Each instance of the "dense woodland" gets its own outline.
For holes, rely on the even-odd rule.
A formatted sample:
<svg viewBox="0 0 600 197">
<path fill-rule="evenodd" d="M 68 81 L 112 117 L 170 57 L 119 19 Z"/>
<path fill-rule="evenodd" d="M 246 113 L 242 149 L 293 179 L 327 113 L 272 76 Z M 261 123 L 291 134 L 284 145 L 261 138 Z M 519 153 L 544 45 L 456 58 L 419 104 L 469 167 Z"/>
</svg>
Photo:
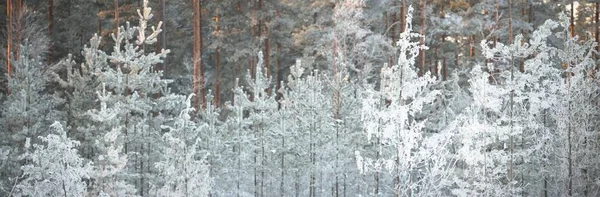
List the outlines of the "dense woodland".
<svg viewBox="0 0 600 197">
<path fill-rule="evenodd" d="M 600 112 L 599 81 L 600 1 L 584 0 L 150 0 L 3 0 L 0 5 L 0 45 L 0 196 L 380 196 L 600 196 Z"/>
</svg>

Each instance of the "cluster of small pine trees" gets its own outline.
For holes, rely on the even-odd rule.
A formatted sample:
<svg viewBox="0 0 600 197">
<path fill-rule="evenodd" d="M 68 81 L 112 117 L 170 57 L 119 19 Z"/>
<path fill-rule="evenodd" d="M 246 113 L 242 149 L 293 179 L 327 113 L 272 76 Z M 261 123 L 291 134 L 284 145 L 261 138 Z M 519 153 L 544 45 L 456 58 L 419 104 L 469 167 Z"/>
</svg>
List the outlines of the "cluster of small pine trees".
<svg viewBox="0 0 600 197">
<path fill-rule="evenodd" d="M 0 141 L 0 194 L 10 196 L 325 196 L 374 196 L 385 195 L 408 196 L 511 196 L 515 195 L 576 196 L 592 196 L 600 194 L 600 167 L 597 160 L 600 149 L 598 127 L 598 79 L 595 63 L 591 57 L 597 43 L 568 36 L 569 19 L 563 15 L 559 22 L 548 21 L 534 32 L 531 40 L 522 43 L 523 36 L 517 36 L 513 42 L 505 44 L 482 41 L 481 47 L 487 61 L 463 71 L 456 70 L 448 80 L 441 80 L 429 72 L 419 73 L 415 62 L 420 52 L 428 48 L 417 41 L 424 35 L 414 33 L 410 22 L 395 43 L 396 64 L 360 65 L 352 54 L 361 49 L 348 43 L 357 24 L 337 21 L 330 42 L 339 47 L 327 52 L 332 69 L 321 71 L 298 60 L 290 69 L 290 75 L 280 88 L 263 69 L 263 54 L 259 51 L 256 69 L 247 71 L 245 81 L 236 80 L 232 100 L 220 106 L 208 90 L 205 104 L 193 108 L 194 94 L 185 95 L 172 93 L 167 79 L 155 68 L 171 51 L 164 49 L 158 53 L 145 51 L 155 43 L 162 30 L 160 23 L 155 27 L 148 24 L 153 15 L 145 0 L 138 11 L 139 25 L 123 25 L 110 37 L 115 43 L 111 51 L 99 49 L 104 38 L 94 35 L 82 51 L 83 60 L 79 63 L 70 56 L 52 66 L 44 66 L 36 48 L 26 42 L 20 47 L 19 58 L 13 62 L 14 70 L 9 77 L 9 92 L 1 99 L 0 124 L 4 137 Z M 341 6 L 335 15 L 357 23 L 361 11 Z M 559 39 L 562 47 L 548 45 L 549 38 Z M 362 28 L 359 32 L 377 38 L 372 32 Z M 412 8 L 408 8 L 407 21 L 411 22 Z M 523 61 L 523 69 L 519 71 L 517 61 Z"/>
</svg>

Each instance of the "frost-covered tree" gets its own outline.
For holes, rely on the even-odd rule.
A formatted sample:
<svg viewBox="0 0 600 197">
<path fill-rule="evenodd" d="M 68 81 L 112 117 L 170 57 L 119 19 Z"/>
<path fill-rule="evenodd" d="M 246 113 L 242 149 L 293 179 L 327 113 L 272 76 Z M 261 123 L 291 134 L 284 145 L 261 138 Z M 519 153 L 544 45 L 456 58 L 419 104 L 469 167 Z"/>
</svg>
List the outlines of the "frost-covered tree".
<svg viewBox="0 0 600 197">
<path fill-rule="evenodd" d="M 97 92 L 97 96 L 100 103 L 100 110 L 94 109 L 90 110 L 85 114 L 92 123 L 86 127 L 81 129 L 82 132 L 99 131 L 102 133 L 96 135 L 104 135 L 96 137 L 93 144 L 87 145 L 97 152 L 93 159 L 96 163 L 94 170 L 90 177 L 94 180 L 90 194 L 96 196 L 135 196 L 136 190 L 133 185 L 126 182 L 129 173 L 124 170 L 127 165 L 128 159 L 123 150 L 125 139 L 122 134 L 123 127 L 118 119 L 119 108 L 121 104 L 117 103 L 112 106 L 107 106 L 107 102 L 111 100 L 111 93 L 103 89 L 102 92 Z"/>
<path fill-rule="evenodd" d="M 474 101 L 448 128 L 457 130 L 457 154 L 460 166 L 457 170 L 457 186 L 453 191 L 454 195 L 462 196 L 483 195 L 501 195 L 532 194 L 539 191 L 538 184 L 548 167 L 539 172 L 539 165 L 547 166 L 548 153 L 547 142 L 553 138 L 550 126 L 550 121 L 546 121 L 547 113 L 552 107 L 557 105 L 558 89 L 560 82 L 560 73 L 551 60 L 555 53 L 555 49 L 547 45 L 547 37 L 552 34 L 551 30 L 557 27 L 557 23 L 549 21 L 533 33 L 534 37 L 526 45 L 521 45 L 522 35 L 517 36 L 514 43 L 507 45 L 497 42 L 495 47 L 489 48 L 490 43 L 483 41 L 481 45 L 485 56 L 491 62 L 486 68 L 494 73 L 484 72 L 479 65 L 471 71 L 470 81 L 470 91 Z M 515 61 L 532 56 L 524 62 L 524 72 L 519 72 Z M 544 158 L 534 157 L 536 153 L 542 153 Z"/>
<path fill-rule="evenodd" d="M 480 67 L 476 67 L 471 71 L 470 88 L 474 102 L 462 112 L 454 121 L 450 123 L 448 130 L 458 130 L 456 138 L 457 140 L 456 153 L 458 162 L 455 176 L 459 177 L 454 181 L 457 187 L 452 190 L 453 195 L 462 196 L 485 195 L 485 194 L 502 195 L 495 192 L 507 191 L 500 185 L 496 185 L 506 176 L 506 154 L 504 151 L 505 145 L 501 143 L 497 142 L 499 137 L 499 126 L 496 120 L 503 104 L 502 98 L 506 97 L 508 92 L 501 88 L 488 84 L 489 73 L 482 71 Z M 506 139 L 506 136 L 501 136 L 501 139 Z"/>
<path fill-rule="evenodd" d="M 228 102 L 224 105 L 228 111 L 227 120 L 224 121 L 220 131 L 223 137 L 220 141 L 224 147 L 229 147 L 229 149 L 219 153 L 222 156 L 218 163 L 228 163 L 229 165 L 219 167 L 222 171 L 214 174 L 214 186 L 212 189 L 214 194 L 219 195 L 251 196 L 252 192 L 252 187 L 250 186 L 252 182 L 252 177 L 250 171 L 249 165 L 252 161 L 249 154 L 251 152 L 250 145 L 250 138 L 249 125 L 253 123 L 246 118 L 246 106 L 238 101 L 246 97 L 242 87 L 237 86 L 233 91 L 235 96 L 232 102 Z"/>
<path fill-rule="evenodd" d="M 9 153 L 10 153 L 9 150 L 4 150 L 0 149 L 0 168 L 3 170 L 7 162 Z M 0 182 L 0 191 L 2 191 L 4 193 L 8 193 L 8 190 L 7 192 L 4 185 L 4 181 Z"/>
<path fill-rule="evenodd" d="M 246 181 L 248 183 L 253 183 L 253 187 L 244 186 L 248 189 L 243 191 L 259 196 L 262 196 L 272 190 L 267 188 L 273 186 L 274 180 L 270 178 L 272 168 L 268 168 L 268 151 L 272 149 L 269 139 L 271 139 L 272 134 L 271 130 L 272 124 L 270 120 L 274 116 L 278 106 L 274 94 L 266 91 L 270 86 L 270 82 L 271 78 L 266 75 L 261 65 L 263 65 L 263 57 L 262 52 L 259 52 L 257 66 L 255 70 L 255 74 L 251 74 L 249 69 L 246 79 L 249 88 L 238 86 L 233 90 L 236 94 L 235 101 L 234 110 L 238 104 L 243 111 L 234 111 L 237 113 L 243 113 L 249 124 L 241 128 L 236 128 L 247 138 L 243 144 L 243 150 L 249 152 L 240 152 L 238 156 L 247 161 L 246 170 L 252 173 L 252 178 L 250 182 Z"/>
<path fill-rule="evenodd" d="M 308 185 L 301 187 L 304 188 L 308 187 L 308 191 L 303 189 L 300 194 L 304 195 L 315 196 L 324 195 L 322 192 L 331 190 L 336 177 L 335 164 L 327 161 L 333 161 L 336 155 L 330 155 L 331 152 L 336 152 L 334 142 L 335 142 L 334 121 L 333 98 L 324 75 L 317 70 L 315 70 L 304 76 L 304 67 L 298 62 L 293 66 L 284 96 L 283 103 L 293 115 L 289 124 L 293 144 L 290 144 L 297 155 L 296 161 L 302 161 L 296 163 L 294 167 L 301 173 L 299 177 L 295 177 L 295 181 L 308 180 Z"/>
<path fill-rule="evenodd" d="M 561 98 L 554 114 L 556 122 L 556 137 L 555 145 L 559 146 L 554 156 L 557 160 L 558 171 L 562 173 L 556 175 L 556 190 L 559 195 L 578 196 L 593 196 L 600 194 L 600 166 L 595 160 L 599 155 L 600 145 L 597 129 L 599 124 L 598 119 L 598 83 L 597 64 L 591 56 L 597 52 L 593 50 L 597 44 L 590 40 L 583 42 L 579 42 L 577 37 L 568 37 L 567 25 L 571 23 L 566 15 L 562 14 L 559 17 L 559 24 L 564 30 L 554 35 L 564 44 L 556 54 L 557 62 L 560 61 L 565 69 L 564 74 L 565 78 L 559 94 Z"/>
<path fill-rule="evenodd" d="M 356 151 L 357 166 L 361 172 L 373 171 L 380 172 L 388 172 L 392 175 L 394 180 L 392 186 L 387 186 L 394 194 L 402 196 L 436 196 L 445 195 L 450 184 L 450 177 L 453 164 L 453 160 L 450 156 L 449 148 L 451 136 L 449 132 L 430 133 L 424 132 L 425 120 L 421 119 L 420 115 L 425 105 L 432 103 L 440 91 L 428 89 L 436 80 L 428 73 L 419 78 L 414 68 L 415 59 L 420 49 L 427 48 L 411 40 L 421 35 L 412 32 L 411 22 L 407 22 L 406 30 L 401 34 L 397 46 L 399 50 L 398 64 L 383 67 L 381 73 L 381 84 L 379 90 L 372 88 L 367 88 L 362 96 L 361 120 L 368 139 L 376 141 L 375 146 L 379 151 L 375 158 L 364 157 L 360 151 Z M 380 195 L 380 188 L 385 188 L 377 184 L 373 195 Z M 411 19 L 412 7 L 409 7 L 407 21 Z"/>
<path fill-rule="evenodd" d="M 180 112 L 179 116 L 174 120 L 172 125 L 162 125 L 169 130 L 163 136 L 166 146 L 163 159 L 155 164 L 158 170 L 158 175 L 162 183 L 155 191 L 151 191 L 152 195 L 161 196 L 208 196 L 210 191 L 210 186 L 211 180 L 210 178 L 209 167 L 206 160 L 206 154 L 199 151 L 200 138 L 193 136 L 198 136 L 203 130 L 192 121 L 190 115 L 194 113 L 194 109 L 191 106 L 191 95 L 185 102 L 187 107 Z"/>
<path fill-rule="evenodd" d="M 86 163 L 77 152 L 76 146 L 80 143 L 72 140 L 67 137 L 66 132 L 60 123 L 56 122 L 50 126 L 57 133 L 39 138 L 45 145 L 39 144 L 33 144 L 34 150 L 26 153 L 21 157 L 28 163 L 21 168 L 23 170 L 22 179 L 14 188 L 11 195 L 18 196 L 87 196 L 87 187 L 85 179 L 89 179 L 92 169 L 91 163 Z M 24 146 L 29 148 L 29 139 Z"/>
<path fill-rule="evenodd" d="M 324 27 L 308 30 L 312 31 L 310 36 L 318 35 L 313 47 L 305 49 L 305 53 L 311 53 L 316 52 L 314 66 L 318 69 L 323 70 L 322 73 L 333 72 L 332 76 L 339 72 L 347 72 L 350 78 L 357 78 L 359 84 L 373 77 L 371 72 L 379 68 L 390 59 L 393 51 L 392 43 L 396 41 L 389 41 L 384 34 L 375 33 L 371 28 L 367 28 L 365 24 L 371 18 L 365 8 L 369 2 L 361 0 L 343 0 L 331 2 L 334 9 L 329 13 L 320 13 L 323 21 L 319 21 Z M 318 61 L 322 58 L 327 61 Z M 381 2 L 372 4 L 383 4 Z"/>
<path fill-rule="evenodd" d="M 45 128 L 50 125 L 52 120 L 61 119 L 62 113 L 56 110 L 56 106 L 64 102 L 56 95 L 48 92 L 46 85 L 49 81 L 49 77 L 45 72 L 43 63 L 41 57 L 31 53 L 33 49 L 29 50 L 32 45 L 26 43 L 20 47 L 19 59 L 13 62 L 13 71 L 9 77 L 8 85 L 11 90 L 10 94 L 4 96 L 4 99 L 0 106 L 0 127 L 2 127 L 4 137 L 0 141 L 0 147 L 10 152 L 8 159 L 5 165 L 0 172 L 0 176 L 6 178 L 1 181 L 13 182 L 4 185 L 12 185 L 14 181 L 9 181 L 18 176 L 19 168 L 22 164 L 17 158 L 24 152 L 23 148 L 26 138 L 34 138 L 38 136 L 47 134 Z M 38 142 L 37 137 L 34 142 Z"/>
<path fill-rule="evenodd" d="M 161 21 L 156 27 L 152 26 L 152 32 L 148 32 L 148 22 L 153 16 L 146 0 L 138 11 L 139 22 L 137 26 L 132 26 L 127 21 L 125 26 L 119 27 L 115 34 L 111 36 L 115 44 L 111 52 L 107 53 L 95 48 L 94 44 L 101 41 L 96 35 L 92 40 L 92 46 L 84 51 L 90 57 L 85 65 L 99 82 L 94 89 L 106 95 L 112 95 L 105 100 L 99 99 L 105 104 L 98 110 L 114 111 L 114 121 L 96 120 L 96 124 L 90 124 L 87 132 L 92 133 L 95 138 L 100 138 L 113 129 L 120 128 L 123 133 L 123 151 L 127 156 L 128 163 L 124 169 L 125 180 L 135 185 L 139 195 L 147 195 L 150 185 L 153 181 L 155 172 L 154 163 L 162 158 L 160 151 L 163 146 L 160 142 L 162 131 L 161 126 L 168 117 L 178 113 L 179 109 L 176 104 L 183 101 L 182 97 L 170 93 L 167 87 L 169 80 L 162 79 L 162 72 L 155 70 L 154 65 L 162 62 L 169 50 L 162 49 L 160 53 L 148 52 L 146 49 L 157 41 L 157 37 L 161 31 Z"/>
<path fill-rule="evenodd" d="M 485 195 L 503 196 L 508 195 L 594 195 L 597 185 L 593 177 L 598 168 L 593 164 L 584 164 L 589 157 L 595 157 L 597 148 L 595 134 L 589 128 L 597 123 L 593 117 L 597 116 L 594 110 L 597 106 L 593 101 L 596 90 L 590 83 L 596 80 L 590 73 L 593 67 L 591 56 L 592 42 L 578 44 L 575 38 L 568 38 L 568 19 L 563 16 L 560 23 L 548 21 L 532 33 L 532 37 L 527 44 L 521 44 L 522 36 L 517 36 L 514 43 L 506 45 L 499 43 L 491 49 L 486 42 L 482 42 L 483 54 L 492 62 L 486 66 L 494 73 L 485 72 L 479 67 L 475 67 L 471 73 L 470 88 L 474 101 L 448 128 L 457 130 L 459 166 L 457 170 L 457 187 L 453 191 L 454 195 L 462 196 Z M 518 72 L 514 61 L 524 59 L 524 72 Z M 550 46 L 548 40 L 553 37 L 558 38 L 560 46 Z M 568 65 L 566 71 L 560 71 L 558 67 Z M 552 33 L 559 26 L 564 30 Z"/>
<path fill-rule="evenodd" d="M 60 96 L 65 100 L 64 105 L 61 105 L 61 110 L 64 114 L 69 137 L 80 141 L 93 140 L 94 135 L 85 129 L 90 122 L 89 116 L 86 116 L 87 111 L 97 107 L 97 103 L 92 101 L 96 100 L 96 96 L 94 89 L 97 85 L 97 81 L 92 76 L 94 75 L 89 70 L 87 65 L 92 65 L 103 59 L 94 54 L 98 47 L 100 43 L 95 40 L 91 40 L 89 47 L 85 46 L 82 53 L 86 62 L 78 66 L 71 55 L 51 67 L 52 81 L 57 83 L 59 87 Z M 92 151 L 92 143 L 85 143 L 80 146 L 80 152 L 84 158 L 90 158 Z M 64 73 L 67 75 L 60 76 Z"/>
</svg>

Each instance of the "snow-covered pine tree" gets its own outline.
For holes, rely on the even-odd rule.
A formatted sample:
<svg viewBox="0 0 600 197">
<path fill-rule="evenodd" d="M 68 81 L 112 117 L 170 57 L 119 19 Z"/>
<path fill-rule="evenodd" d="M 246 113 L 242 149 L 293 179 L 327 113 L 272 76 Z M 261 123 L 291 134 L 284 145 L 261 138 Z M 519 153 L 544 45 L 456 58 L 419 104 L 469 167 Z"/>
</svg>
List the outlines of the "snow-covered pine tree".
<svg viewBox="0 0 600 197">
<path fill-rule="evenodd" d="M 379 151 L 375 158 L 365 157 L 360 151 L 356 151 L 357 166 L 361 172 L 373 171 L 382 173 L 387 172 L 393 176 L 393 185 L 389 186 L 375 185 L 375 195 L 381 195 L 383 188 L 390 188 L 395 195 L 404 196 L 439 196 L 446 195 L 451 182 L 449 182 L 454 160 L 450 156 L 449 148 L 451 136 L 450 132 L 428 133 L 423 130 L 426 120 L 420 120 L 420 114 L 424 106 L 433 102 L 440 91 L 429 89 L 436 79 L 428 73 L 419 78 L 414 68 L 415 59 L 420 49 L 427 48 L 411 40 L 422 35 L 411 32 L 412 27 L 410 21 L 406 24 L 407 31 L 402 33 L 397 44 L 399 51 L 398 63 L 391 66 L 384 65 L 381 72 L 381 84 L 378 91 L 372 87 L 366 89 L 362 96 L 361 120 L 368 139 L 377 142 L 373 143 Z M 407 22 L 412 20 L 412 7 L 408 8 Z M 382 178 L 380 185 L 385 183 Z"/>
<path fill-rule="evenodd" d="M 152 32 L 148 32 L 148 22 L 153 16 L 146 0 L 144 0 L 138 12 L 139 21 L 138 26 L 132 26 L 127 21 L 125 26 L 119 27 L 116 33 L 111 36 L 115 43 L 112 50 L 109 54 L 94 48 L 93 44 L 100 41 L 99 37 L 92 38 L 92 47 L 83 52 L 92 58 L 84 65 L 92 72 L 99 82 L 94 89 L 99 92 L 105 91 L 111 94 L 110 98 L 104 101 L 108 109 L 116 111 L 114 121 L 97 121 L 98 125 L 92 123 L 88 129 L 96 129 L 87 131 L 94 134 L 94 139 L 99 139 L 104 136 L 106 132 L 116 128 L 122 128 L 123 135 L 123 152 L 127 155 L 128 161 L 123 173 L 125 179 L 129 184 L 134 184 L 139 195 L 148 195 L 149 189 L 155 178 L 154 174 L 155 170 L 154 163 L 162 158 L 160 151 L 163 146 L 161 142 L 162 131 L 161 126 L 168 118 L 179 113 L 178 103 L 182 103 L 185 98 L 170 93 L 167 87 L 169 80 L 162 79 L 162 72 L 155 70 L 154 65 L 161 63 L 170 50 L 161 50 L 160 53 L 149 52 L 145 49 L 157 41 L 157 37 L 161 32 L 161 22 L 151 28 Z"/>
<path fill-rule="evenodd" d="M 195 122 L 191 120 L 191 114 L 195 113 L 191 105 L 192 94 L 185 102 L 186 106 L 175 119 L 171 125 L 163 125 L 163 128 L 169 130 L 163 136 L 164 144 L 166 145 L 163 159 L 155 164 L 158 171 L 158 176 L 161 184 L 152 190 L 150 193 L 155 196 L 178 196 L 182 197 L 203 196 L 208 196 L 210 191 L 211 183 L 209 168 L 206 157 L 208 153 L 203 153 L 197 150 L 200 146 L 200 132 L 203 132 L 202 127 L 198 127 Z"/>
<path fill-rule="evenodd" d="M 124 170 L 127 166 L 128 160 L 126 153 L 124 155 L 123 146 L 126 140 L 122 133 L 123 128 L 120 124 L 119 116 L 121 103 L 119 102 L 112 105 L 114 106 L 107 106 L 107 102 L 111 101 L 112 94 L 104 88 L 101 92 L 97 92 L 97 96 L 100 103 L 100 109 L 91 109 L 86 114 L 88 119 L 91 123 L 88 122 L 88 126 L 81 129 L 81 132 L 85 132 L 91 135 L 87 137 L 94 137 L 94 135 L 105 135 L 96 137 L 94 143 L 89 143 L 89 146 L 95 153 L 93 160 L 97 163 L 91 176 L 93 180 L 90 195 L 93 196 L 136 196 L 136 190 L 134 186 L 126 182 L 127 179 L 131 174 Z"/>
<path fill-rule="evenodd" d="M 268 140 L 272 139 L 272 128 L 273 124 L 271 120 L 275 117 L 278 106 L 274 93 L 269 93 L 266 91 L 270 86 L 270 82 L 271 78 L 266 76 L 263 69 L 263 56 L 261 51 L 258 56 L 259 60 L 254 74 L 251 74 L 249 69 L 246 76 L 246 80 L 248 84 L 248 90 L 241 86 L 237 86 L 234 90 L 235 96 L 234 105 L 229 107 L 234 108 L 235 116 L 242 115 L 246 120 L 242 122 L 236 121 L 241 124 L 242 128 L 237 128 L 240 135 L 245 136 L 245 139 L 239 144 L 244 152 L 238 152 L 239 162 L 246 163 L 246 165 L 238 165 L 238 171 L 245 167 L 244 171 L 252 175 L 252 177 L 239 177 L 247 181 L 242 181 L 240 187 L 240 194 L 253 194 L 259 196 L 265 195 L 270 191 L 276 191 L 275 183 L 276 177 L 271 178 L 270 175 L 275 174 L 270 172 L 271 168 L 266 165 L 275 165 L 267 162 L 269 157 L 272 143 Z M 247 184 L 253 184 L 252 186 L 246 185 L 243 182 Z"/>
<path fill-rule="evenodd" d="M 41 141 L 46 145 L 38 144 L 33 144 L 34 149 L 33 152 L 27 152 L 20 157 L 28 163 L 21 168 L 23 172 L 22 179 L 14 188 L 11 192 L 12 196 L 87 196 L 87 187 L 85 179 L 89 179 L 92 169 L 91 163 L 85 163 L 78 153 L 76 147 L 80 143 L 68 138 L 63 127 L 58 121 L 50 126 L 56 132 L 44 137 L 39 137 Z M 29 148 L 29 139 L 25 144 L 25 148 Z"/>
<path fill-rule="evenodd" d="M 319 70 L 314 70 L 307 74 L 304 72 L 306 67 L 302 65 L 300 60 L 297 60 L 296 65 L 293 66 L 283 96 L 282 103 L 286 106 L 287 110 L 291 110 L 292 117 L 289 121 L 289 131 L 288 138 L 291 137 L 289 145 L 293 152 L 295 157 L 289 158 L 296 162 L 289 165 L 300 174 L 293 174 L 294 178 L 294 183 L 299 185 L 301 195 L 318 196 L 324 195 L 334 188 L 336 173 L 335 162 L 329 162 L 335 160 L 336 151 L 335 140 L 333 96 L 325 75 L 319 72 Z"/>
<path fill-rule="evenodd" d="M 586 164 L 587 158 L 597 157 L 596 134 L 589 129 L 598 123 L 592 118 L 597 116 L 595 110 L 597 106 L 594 101 L 597 90 L 593 84 L 596 79 L 590 73 L 594 65 L 591 59 L 592 42 L 578 43 L 577 38 L 568 38 L 568 18 L 563 16 L 560 23 L 548 21 L 533 32 L 531 40 L 526 45 L 521 44 L 522 36 L 517 36 L 515 42 L 504 45 L 499 43 L 491 49 L 484 40 L 482 46 L 484 55 L 495 63 L 488 65 L 488 69 L 499 71 L 493 75 L 483 71 L 478 66 L 472 70 L 470 82 L 474 103 L 466 109 L 448 129 L 457 129 L 459 144 L 457 154 L 461 164 L 457 171 L 457 187 L 453 191 L 454 195 L 461 196 L 486 195 L 502 196 L 507 195 L 593 195 L 597 187 L 596 181 L 591 177 L 598 172 L 594 165 Z M 515 72 L 515 65 L 510 64 L 512 59 L 524 58 L 524 72 Z M 552 36 L 559 38 L 555 42 L 561 43 L 558 47 L 547 44 Z M 562 65 L 569 65 L 567 70 L 563 72 L 558 69 Z M 551 32 L 559 26 L 564 29 L 555 34 Z"/>
<path fill-rule="evenodd" d="M 557 125 L 553 143 L 556 148 L 552 157 L 557 160 L 556 166 L 560 167 L 554 172 L 563 172 L 555 174 L 554 183 L 548 186 L 550 190 L 555 189 L 557 195 L 574 196 L 596 196 L 600 194 L 600 166 L 596 159 L 600 156 L 600 139 L 597 129 L 600 124 L 598 120 L 599 114 L 599 90 L 598 85 L 599 79 L 597 63 L 591 56 L 597 52 L 593 50 L 597 44 L 591 40 L 580 42 L 578 37 L 569 37 L 567 28 L 570 23 L 569 17 L 562 13 L 559 17 L 559 23 L 563 30 L 555 34 L 562 44 L 562 48 L 558 49 L 555 57 L 557 62 L 561 62 L 564 67 L 564 82 L 560 89 L 560 101 L 553 114 Z"/>
<path fill-rule="evenodd" d="M 457 185 L 452 188 L 452 194 L 458 196 L 472 196 L 497 194 L 496 192 L 506 191 L 505 187 L 497 184 L 506 176 L 506 155 L 503 148 L 503 144 L 497 142 L 498 136 L 499 124 L 496 120 L 500 113 L 504 103 L 502 99 L 508 95 L 508 91 L 499 87 L 489 84 L 490 73 L 484 72 L 478 65 L 471 70 L 470 85 L 470 90 L 473 100 L 472 104 L 465 109 L 455 120 L 449 124 L 447 131 L 454 131 L 456 136 L 455 144 L 457 144 L 455 153 L 458 161 L 457 166 L 453 173 L 457 177 L 453 182 Z"/>
<path fill-rule="evenodd" d="M 7 162 L 9 153 L 10 153 L 9 150 L 2 150 L 0 147 L 0 169 L 4 169 L 5 166 Z M 8 193 L 8 190 L 7 192 L 4 185 L 4 181 L 0 181 L 0 192 L 4 193 Z"/>
<path fill-rule="evenodd" d="M 249 127 L 252 123 L 246 116 L 246 105 L 244 101 L 240 103 L 240 99 L 246 99 L 248 98 L 242 87 L 239 86 L 239 80 L 238 78 L 233 92 L 235 96 L 232 102 L 227 102 L 224 106 L 227 112 L 227 120 L 223 122 L 221 129 L 224 137 L 221 141 L 224 147 L 229 147 L 229 149 L 218 154 L 225 156 L 218 160 L 221 163 L 229 162 L 229 165 L 220 167 L 221 171 L 214 175 L 214 187 L 212 191 L 215 195 L 232 196 L 251 196 L 253 189 L 251 185 L 253 179 L 250 173 L 247 173 L 252 169 L 248 166 L 252 161 L 249 148 L 252 142 L 250 136 L 251 135 Z"/>
<path fill-rule="evenodd" d="M 52 120 L 60 120 L 62 113 L 55 110 L 56 106 L 61 104 L 64 101 L 56 95 L 48 92 L 46 88 L 49 78 L 44 69 L 43 60 L 40 56 L 31 53 L 38 49 L 31 49 L 32 45 L 27 42 L 20 47 L 19 59 L 13 62 L 13 71 L 8 78 L 8 85 L 11 91 L 10 95 L 5 95 L 4 100 L 0 106 L 0 126 L 6 134 L 0 140 L 0 147 L 10 152 L 8 159 L 4 167 L 0 172 L 1 181 L 7 181 L 4 186 L 14 185 L 15 179 L 19 174 L 19 166 L 23 165 L 17 158 L 24 153 L 23 147 L 25 143 L 25 138 L 34 138 L 34 143 L 38 142 L 37 136 L 46 135 L 46 129 L 52 122 Z M 2 190 L 10 190 L 10 188 L 6 188 Z"/>
<path fill-rule="evenodd" d="M 486 195 L 531 195 L 539 191 L 539 177 L 544 177 L 545 172 L 551 168 L 548 162 L 548 142 L 553 134 L 549 126 L 551 121 L 546 119 L 547 113 L 550 108 L 557 105 L 557 95 L 560 84 L 560 73 L 551 60 L 557 50 L 547 45 L 547 38 L 552 34 L 551 30 L 557 27 L 557 23 L 550 20 L 533 33 L 534 37 L 527 44 L 521 45 L 522 35 L 517 36 L 514 43 L 507 45 L 498 42 L 495 47 L 490 48 L 488 41 L 482 41 L 482 52 L 492 63 L 487 65 L 487 70 L 494 70 L 493 74 L 483 71 L 479 65 L 471 71 L 470 84 L 470 91 L 474 101 L 451 125 L 448 129 L 456 131 L 457 138 L 457 156 L 461 164 L 457 170 L 457 187 L 453 189 L 453 194 L 459 196 Z M 530 57 L 524 61 L 524 72 L 519 72 L 514 61 Z M 544 170 L 539 170 L 542 165 Z"/>
<path fill-rule="evenodd" d="M 204 160 L 208 164 L 209 172 L 210 175 L 221 175 L 229 172 L 226 166 L 231 164 L 232 160 L 227 160 L 233 156 L 227 153 L 231 153 L 230 144 L 222 142 L 228 142 L 234 134 L 231 132 L 225 132 L 222 120 L 220 120 L 221 116 L 221 108 L 218 107 L 216 103 L 215 96 L 210 89 L 205 96 L 207 103 L 204 109 L 197 112 L 197 120 L 195 125 L 197 130 L 196 134 L 190 134 L 182 135 L 179 138 L 189 145 L 193 144 L 199 149 L 207 153 Z M 218 182 L 218 184 L 225 184 L 230 181 L 227 176 L 223 176 L 222 182 Z M 215 176 L 214 182 L 217 183 L 216 179 L 221 178 L 221 176 Z M 221 185 L 222 189 L 227 187 Z"/>
<path fill-rule="evenodd" d="M 99 62 L 106 61 L 106 56 L 98 56 L 96 52 L 100 44 L 95 36 L 90 42 L 90 46 L 84 46 L 82 54 L 86 61 L 78 67 L 73 59 L 73 56 L 69 54 L 67 58 L 60 61 L 51 67 L 53 81 L 59 85 L 61 91 L 61 97 L 65 99 L 65 103 L 61 106 L 61 110 L 65 113 L 66 125 L 69 137 L 83 142 L 87 140 L 93 141 L 94 134 L 85 129 L 91 123 L 89 118 L 86 114 L 88 110 L 98 107 L 96 102 L 91 102 L 96 100 L 95 87 L 98 85 L 96 80 L 93 77 L 93 73 L 88 69 L 89 65 L 93 65 Z M 83 143 L 79 148 L 83 157 L 91 159 L 92 155 L 92 148 L 93 143 Z"/>
</svg>

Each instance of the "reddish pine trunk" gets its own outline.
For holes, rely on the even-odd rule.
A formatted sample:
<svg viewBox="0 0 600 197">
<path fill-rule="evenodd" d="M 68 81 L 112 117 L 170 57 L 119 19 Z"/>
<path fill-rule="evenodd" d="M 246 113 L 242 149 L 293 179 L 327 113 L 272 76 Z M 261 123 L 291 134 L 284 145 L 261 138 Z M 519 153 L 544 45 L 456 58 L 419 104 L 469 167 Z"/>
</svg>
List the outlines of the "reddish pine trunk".
<svg viewBox="0 0 600 197">
<path fill-rule="evenodd" d="M 406 14 L 405 12 L 406 8 L 406 4 L 405 0 L 399 0 L 401 1 L 400 12 L 400 33 L 404 32 L 405 31 L 406 21 Z"/>
<path fill-rule="evenodd" d="M 12 24 L 13 20 L 12 15 L 12 0 L 7 0 L 7 7 L 6 5 L 7 20 L 6 24 L 7 28 L 7 51 L 6 55 L 7 59 L 6 66 L 7 64 L 7 74 L 10 78 L 11 72 L 11 54 L 12 34 Z M 10 91 L 7 84 L 7 92 L 9 93 Z"/>
<path fill-rule="evenodd" d="M 194 106 L 197 111 L 202 107 L 203 109 L 206 105 L 205 97 L 204 80 L 204 72 L 202 62 L 202 46 L 201 11 L 202 7 L 201 0 L 193 0 L 193 32 L 194 36 L 193 55 L 193 62 L 194 66 L 193 81 L 194 85 L 193 87 L 193 91 L 196 96 L 194 100 Z"/>
<path fill-rule="evenodd" d="M 118 0 L 114 0 L 114 25 L 115 33 L 118 32 L 119 24 L 119 5 Z"/>
</svg>

